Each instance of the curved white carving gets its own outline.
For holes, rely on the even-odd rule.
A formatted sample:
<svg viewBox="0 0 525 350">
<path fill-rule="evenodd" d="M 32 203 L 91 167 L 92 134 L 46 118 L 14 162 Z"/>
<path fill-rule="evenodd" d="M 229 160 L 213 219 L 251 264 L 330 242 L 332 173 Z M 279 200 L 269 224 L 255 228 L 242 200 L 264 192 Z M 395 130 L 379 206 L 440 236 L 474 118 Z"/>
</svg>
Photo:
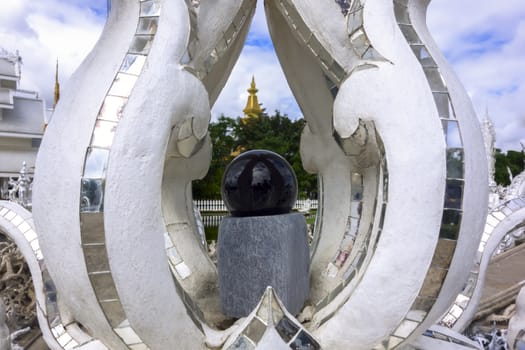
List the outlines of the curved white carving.
<svg viewBox="0 0 525 350">
<path fill-rule="evenodd" d="M 34 227 L 31 213 L 18 204 L 4 201 L 0 201 L 0 231 L 13 240 L 26 260 L 32 276 L 37 305 L 36 311 L 41 332 L 48 346 L 55 350 L 62 350 L 66 345 L 70 348 L 77 346 L 89 346 L 95 349 L 105 350 L 107 348 L 81 331 L 76 324 L 64 321 L 58 313 L 57 295 L 52 282 L 49 276 L 39 244 L 39 240 Z"/>
<path fill-rule="evenodd" d="M 460 332 L 466 329 L 474 317 L 483 292 L 486 272 L 491 259 L 498 249 L 508 233 L 520 228 L 524 226 L 525 212 L 525 199 L 514 199 L 514 200 L 506 202 L 494 210 L 488 215 L 476 258 L 476 263 L 471 272 L 470 277 L 465 288 L 457 297 L 455 302 L 448 311 L 442 321 L 442 323 Z"/>
<path fill-rule="evenodd" d="M 360 348 L 391 349 L 405 344 L 421 333 L 446 310 L 466 279 L 479 237 L 470 233 L 481 231 L 486 199 L 487 176 L 481 134 L 468 97 L 430 38 L 424 22 L 426 0 L 350 1 L 346 17 L 337 2 L 322 3 L 306 0 L 268 0 L 266 6 L 271 33 L 287 78 L 308 122 L 300 146 L 305 168 L 319 175 L 321 189 L 320 208 L 312 252 L 311 332 L 323 348 Z M 219 310 L 216 269 L 202 248 L 193 213 L 190 181 L 204 176 L 209 163 L 211 147 L 207 132 L 211 108 L 241 49 L 254 10 L 255 0 L 211 2 L 176 0 L 115 0 L 101 39 L 69 83 L 75 88 L 64 94 L 47 131 L 37 161 L 34 188 L 34 213 L 50 272 L 63 298 L 62 314 L 81 324 L 110 349 L 154 349 L 218 347 L 233 341 L 235 326 L 220 333 L 214 327 L 225 319 Z"/>
</svg>

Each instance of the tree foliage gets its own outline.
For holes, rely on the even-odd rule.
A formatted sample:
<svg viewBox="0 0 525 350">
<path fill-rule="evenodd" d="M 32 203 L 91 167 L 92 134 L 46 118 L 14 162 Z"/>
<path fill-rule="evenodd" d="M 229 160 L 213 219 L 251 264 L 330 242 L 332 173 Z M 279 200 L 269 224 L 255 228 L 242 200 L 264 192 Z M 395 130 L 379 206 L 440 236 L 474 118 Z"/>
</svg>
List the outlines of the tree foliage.
<svg viewBox="0 0 525 350">
<path fill-rule="evenodd" d="M 525 156 L 523 152 L 514 151 L 510 150 L 506 153 L 502 153 L 500 149 L 496 149 L 495 157 L 496 161 L 495 168 L 495 179 L 496 183 L 507 187 L 510 183 L 509 169 L 513 177 L 517 175 L 524 171 Z"/>
<path fill-rule="evenodd" d="M 278 153 L 288 161 L 294 170 L 298 179 L 299 194 L 300 198 L 314 198 L 317 194 L 317 176 L 306 173 L 302 167 L 299 150 L 300 137 L 305 124 L 304 120 L 292 120 L 276 111 L 275 115 L 269 116 L 265 114 L 258 118 L 233 119 L 223 115 L 215 122 L 210 124 L 209 131 L 213 146 L 212 159 L 209 171 L 205 178 L 193 183 L 193 189 L 194 197 L 198 199 L 220 199 L 220 192 L 221 180 L 225 169 L 235 156 L 246 151 L 256 149 L 264 149 Z"/>
</svg>

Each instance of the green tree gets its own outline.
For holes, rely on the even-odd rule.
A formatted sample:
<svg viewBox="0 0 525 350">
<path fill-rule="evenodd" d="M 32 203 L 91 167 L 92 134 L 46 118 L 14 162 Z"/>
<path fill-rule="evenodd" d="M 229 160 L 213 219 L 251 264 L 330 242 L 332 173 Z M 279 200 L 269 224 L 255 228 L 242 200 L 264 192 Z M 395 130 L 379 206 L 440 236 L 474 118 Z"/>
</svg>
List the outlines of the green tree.
<svg viewBox="0 0 525 350">
<path fill-rule="evenodd" d="M 223 172 L 231 160 L 237 155 L 248 150 L 259 149 L 269 150 L 277 153 L 284 157 L 291 165 L 295 172 L 298 180 L 299 194 L 300 198 L 309 198 L 317 196 L 317 176 L 306 173 L 302 167 L 299 150 L 300 138 L 305 123 L 302 119 L 294 121 L 277 111 L 271 116 L 264 114 L 258 118 L 240 118 L 234 119 L 223 116 L 216 122 L 211 124 L 209 130 L 213 145 L 213 159 L 207 176 L 202 180 L 194 182 L 193 190 L 195 198 L 205 199 L 213 199 L 220 198 L 220 186 Z"/>
<path fill-rule="evenodd" d="M 496 149 L 495 157 L 496 161 L 495 168 L 495 179 L 496 183 L 507 187 L 510 183 L 509 174 L 509 169 L 513 176 L 517 176 L 524 171 L 524 161 L 525 157 L 523 152 L 514 151 L 510 150 L 506 153 L 502 153 L 501 149 Z"/>
</svg>

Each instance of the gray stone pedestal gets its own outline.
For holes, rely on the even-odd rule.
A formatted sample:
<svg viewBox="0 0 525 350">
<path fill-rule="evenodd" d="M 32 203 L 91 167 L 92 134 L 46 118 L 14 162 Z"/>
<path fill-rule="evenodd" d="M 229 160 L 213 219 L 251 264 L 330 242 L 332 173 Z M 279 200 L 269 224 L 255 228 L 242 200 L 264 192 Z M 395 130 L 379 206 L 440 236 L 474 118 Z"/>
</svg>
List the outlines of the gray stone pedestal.
<svg viewBox="0 0 525 350">
<path fill-rule="evenodd" d="M 289 312 L 295 315 L 301 310 L 309 293 L 309 252 L 306 223 L 303 215 L 298 213 L 280 215 L 245 217 L 227 217 L 223 219 L 219 228 L 218 249 L 218 262 L 220 297 L 223 311 L 226 315 L 234 317 L 243 317 L 248 315 L 257 305 L 267 286 L 272 286 L 279 297 Z"/>
</svg>

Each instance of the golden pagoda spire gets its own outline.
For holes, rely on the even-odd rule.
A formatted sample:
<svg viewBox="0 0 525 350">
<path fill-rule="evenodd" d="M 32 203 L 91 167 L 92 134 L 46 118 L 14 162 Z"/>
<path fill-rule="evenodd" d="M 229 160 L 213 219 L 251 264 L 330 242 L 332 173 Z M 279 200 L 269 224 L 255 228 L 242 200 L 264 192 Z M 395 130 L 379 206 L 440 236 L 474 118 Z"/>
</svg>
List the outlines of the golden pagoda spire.
<svg viewBox="0 0 525 350">
<path fill-rule="evenodd" d="M 245 115 L 245 118 L 251 118 L 256 117 L 254 118 L 260 117 L 263 112 L 259 104 L 257 94 L 258 90 L 256 87 L 255 81 L 253 75 L 250 87 L 247 91 L 248 91 L 249 95 L 246 106 L 243 111 Z"/>
<path fill-rule="evenodd" d="M 54 96 L 54 101 L 53 108 L 55 108 L 60 98 L 60 88 L 58 72 L 59 67 L 58 66 L 58 60 L 57 58 L 56 65 L 55 79 Z"/>
</svg>

